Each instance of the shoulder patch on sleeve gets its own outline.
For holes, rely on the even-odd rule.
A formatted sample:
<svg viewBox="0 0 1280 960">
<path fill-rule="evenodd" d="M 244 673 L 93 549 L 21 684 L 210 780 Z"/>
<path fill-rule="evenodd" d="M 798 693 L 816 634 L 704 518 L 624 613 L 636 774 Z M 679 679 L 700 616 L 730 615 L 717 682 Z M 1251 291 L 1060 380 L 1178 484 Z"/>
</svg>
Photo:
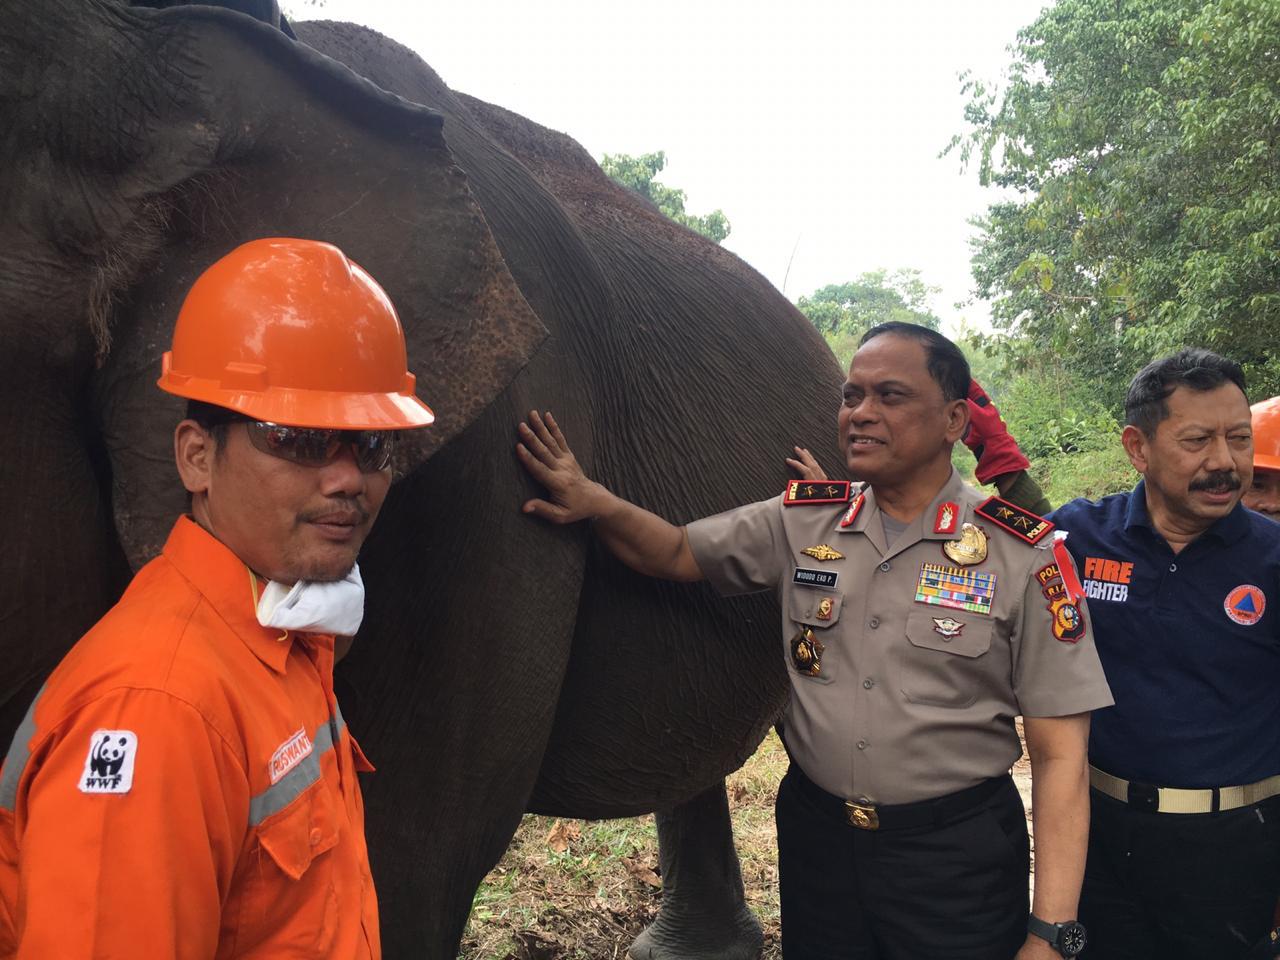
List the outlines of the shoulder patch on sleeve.
<svg viewBox="0 0 1280 960">
<path fill-rule="evenodd" d="M 783 506 L 818 505 L 844 503 L 849 500 L 851 491 L 851 481 L 813 481 L 793 480 L 788 483 L 783 496 Z"/>
<path fill-rule="evenodd" d="M 1000 498 L 993 496 L 975 508 L 975 513 L 990 521 L 1007 532 L 1030 544 L 1036 544 L 1054 528 L 1054 524 L 1041 516 Z"/>
<path fill-rule="evenodd" d="M 131 790 L 138 744 L 138 738 L 134 732 L 126 730 L 106 730 L 98 729 L 91 737 L 82 775 L 79 784 L 79 791 L 90 794 L 127 794 Z"/>
</svg>

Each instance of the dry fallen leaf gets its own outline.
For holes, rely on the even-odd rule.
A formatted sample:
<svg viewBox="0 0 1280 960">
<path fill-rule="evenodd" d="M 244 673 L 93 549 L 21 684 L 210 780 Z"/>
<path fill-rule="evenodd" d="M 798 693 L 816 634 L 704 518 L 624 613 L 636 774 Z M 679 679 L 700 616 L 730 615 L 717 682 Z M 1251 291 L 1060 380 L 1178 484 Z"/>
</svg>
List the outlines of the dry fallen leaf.
<svg viewBox="0 0 1280 960">
<path fill-rule="evenodd" d="M 558 853 L 566 852 L 571 841 L 580 838 L 581 829 L 579 824 L 560 820 L 555 820 L 546 838 L 546 842 L 552 850 Z"/>
<path fill-rule="evenodd" d="M 623 857 L 621 861 L 629 874 L 635 879 L 656 888 L 662 887 L 662 882 L 653 868 L 647 864 L 631 858 Z"/>
</svg>

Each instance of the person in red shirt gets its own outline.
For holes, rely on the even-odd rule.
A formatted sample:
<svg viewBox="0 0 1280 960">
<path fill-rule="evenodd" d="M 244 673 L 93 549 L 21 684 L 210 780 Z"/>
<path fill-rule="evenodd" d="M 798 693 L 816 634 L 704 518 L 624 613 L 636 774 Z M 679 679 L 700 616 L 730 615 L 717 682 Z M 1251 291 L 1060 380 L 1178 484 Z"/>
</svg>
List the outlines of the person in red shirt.
<svg viewBox="0 0 1280 960">
<path fill-rule="evenodd" d="M 362 960 L 380 957 L 377 907 L 365 844 L 357 771 L 372 770 L 346 729 L 332 685 L 335 637 L 353 635 L 363 614 L 363 587 L 355 559 L 388 490 L 395 431 L 432 423 L 433 413 L 415 396 L 401 328 L 389 298 L 373 279 L 331 244 L 292 239 L 263 239 L 243 245 L 216 262 L 196 281 L 182 306 L 158 386 L 189 401 L 173 439 L 178 472 L 191 497 L 191 514 L 178 519 L 161 553 L 138 573 L 117 605 L 74 646 L 37 695 L 0 769 L 0 958 L 143 958 L 147 960 L 304 957 Z"/>
</svg>

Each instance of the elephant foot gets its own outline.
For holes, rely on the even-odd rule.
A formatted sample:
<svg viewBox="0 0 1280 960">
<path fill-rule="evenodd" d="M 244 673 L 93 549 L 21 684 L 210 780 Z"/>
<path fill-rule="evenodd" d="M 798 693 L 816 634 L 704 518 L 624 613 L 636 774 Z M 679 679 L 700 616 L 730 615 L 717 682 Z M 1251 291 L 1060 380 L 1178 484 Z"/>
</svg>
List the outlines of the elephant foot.
<svg viewBox="0 0 1280 960">
<path fill-rule="evenodd" d="M 722 782 L 669 812 L 659 812 L 656 816 L 663 887 L 662 905 L 657 919 L 634 941 L 627 953 L 632 960 L 756 960 L 763 946 L 763 929 L 746 905 L 738 859 L 734 846 L 726 793 Z"/>
<path fill-rule="evenodd" d="M 664 906 L 656 920 L 639 935 L 629 948 L 627 955 L 630 960 L 755 960 L 760 956 L 763 944 L 762 929 L 754 914 L 741 902 L 731 916 L 711 918 L 705 915 L 676 917 Z"/>
</svg>

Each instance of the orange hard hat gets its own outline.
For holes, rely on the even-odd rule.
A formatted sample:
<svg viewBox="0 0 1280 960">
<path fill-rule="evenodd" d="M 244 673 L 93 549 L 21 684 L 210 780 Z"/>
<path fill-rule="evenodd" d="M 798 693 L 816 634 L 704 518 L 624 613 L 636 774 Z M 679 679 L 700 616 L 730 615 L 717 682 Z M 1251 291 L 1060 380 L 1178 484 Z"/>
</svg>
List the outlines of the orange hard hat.
<svg viewBox="0 0 1280 960">
<path fill-rule="evenodd" d="M 389 297 L 371 276 L 331 244 L 302 239 L 268 238 L 244 243 L 214 263 L 195 281 L 178 314 L 171 350 L 164 354 L 158 387 L 172 394 L 234 410 L 254 419 L 293 426 L 375 430 L 419 427 L 433 423 L 434 414 L 415 394 L 415 378 L 408 370 L 403 330 Z"/>
<path fill-rule="evenodd" d="M 1251 408 L 1254 449 L 1254 468 L 1258 469 L 1280 471 L 1280 396 L 1254 404 Z"/>
</svg>

